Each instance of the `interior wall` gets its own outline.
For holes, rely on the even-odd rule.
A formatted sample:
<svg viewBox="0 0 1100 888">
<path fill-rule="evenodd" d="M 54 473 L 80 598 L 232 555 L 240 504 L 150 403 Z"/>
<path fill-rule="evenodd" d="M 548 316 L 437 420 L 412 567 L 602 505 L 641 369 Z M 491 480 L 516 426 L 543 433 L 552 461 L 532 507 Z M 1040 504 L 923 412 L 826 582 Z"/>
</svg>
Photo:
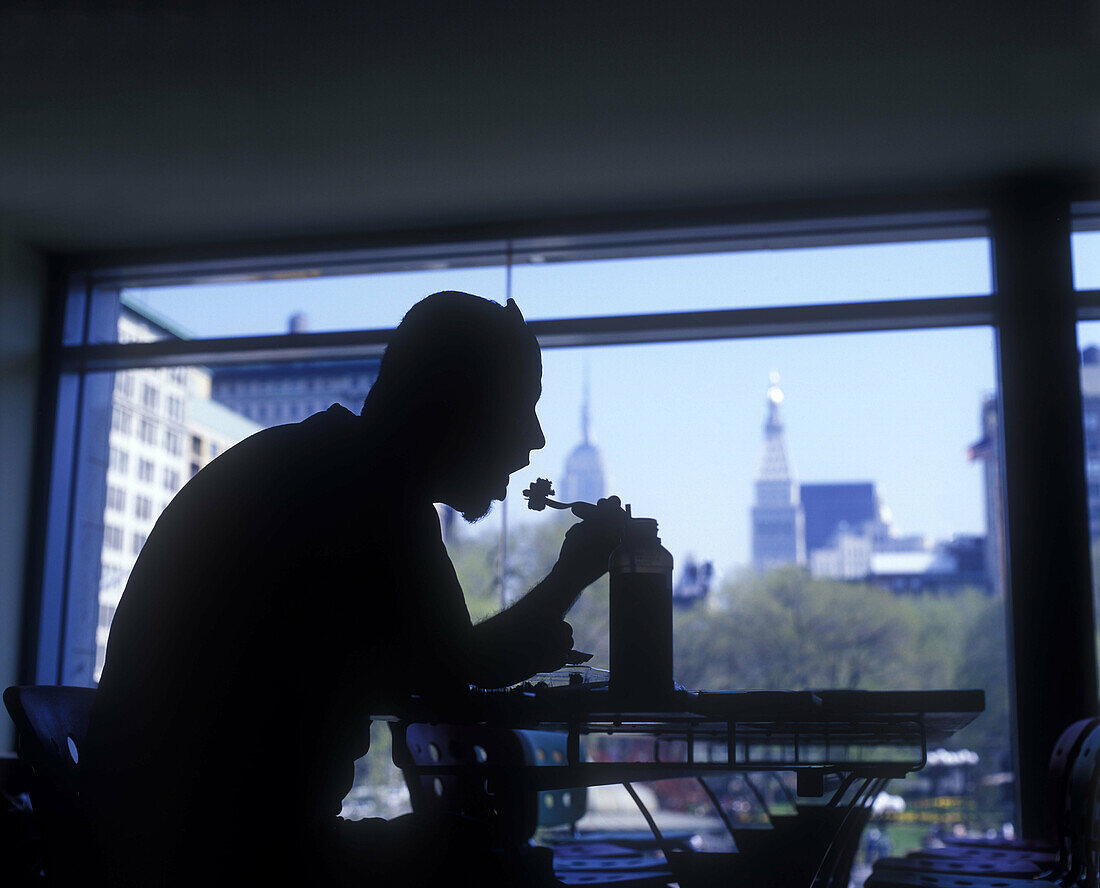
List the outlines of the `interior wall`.
<svg viewBox="0 0 1100 888">
<path fill-rule="evenodd" d="M 23 585 L 30 504 L 37 391 L 40 361 L 39 348 L 46 289 L 45 261 L 41 255 L 18 239 L 0 221 L 0 689 L 18 681 L 23 597 Z M 5 712 L 0 719 L 0 753 L 14 749 L 13 727 Z"/>
</svg>

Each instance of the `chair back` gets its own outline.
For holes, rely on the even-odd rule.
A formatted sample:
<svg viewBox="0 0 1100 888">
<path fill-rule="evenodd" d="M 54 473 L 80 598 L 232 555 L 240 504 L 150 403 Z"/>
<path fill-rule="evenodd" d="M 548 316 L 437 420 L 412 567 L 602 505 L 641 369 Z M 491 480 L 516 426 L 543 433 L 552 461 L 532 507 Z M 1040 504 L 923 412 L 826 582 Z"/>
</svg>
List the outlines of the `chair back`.
<svg viewBox="0 0 1100 888">
<path fill-rule="evenodd" d="M 513 844 L 530 840 L 538 827 L 552 827 L 576 822 L 585 811 L 586 790 L 527 791 L 523 785 L 523 767 L 530 765 L 551 765 L 564 762 L 565 734 L 536 731 L 519 731 L 483 725 L 426 724 L 416 723 L 405 725 L 403 743 L 395 742 L 395 751 L 404 748 L 397 763 L 404 772 L 414 812 L 460 814 L 490 823 L 504 842 Z"/>
<path fill-rule="evenodd" d="M 584 786 L 555 790 L 542 790 L 538 792 L 537 827 L 544 828 L 574 827 L 587 811 L 587 790 Z M 567 734 L 559 731 L 544 731 L 520 730 L 515 732 L 523 747 L 526 763 L 543 766 L 564 764 L 566 760 Z M 583 747 L 580 747 L 581 760 L 584 760 Z"/>
<path fill-rule="evenodd" d="M 1065 839 L 1070 826 L 1068 820 L 1070 781 L 1077 756 L 1086 737 L 1100 722 L 1099 718 L 1088 718 L 1075 721 L 1065 729 L 1056 743 L 1049 762 L 1046 781 L 1044 787 L 1044 838 L 1052 845 L 1059 846 Z"/>
<path fill-rule="evenodd" d="M 41 836 L 45 869 L 51 884 L 86 884 L 90 865 L 90 840 L 87 825 L 81 805 L 81 784 L 80 755 L 87 733 L 96 690 L 88 688 L 53 686 L 13 686 L 4 690 L 3 701 L 17 729 L 18 756 L 28 767 L 30 781 L 28 789 L 33 817 Z"/>
<path fill-rule="evenodd" d="M 1096 870 L 1093 834 L 1097 824 L 1097 784 L 1100 777 L 1100 724 L 1096 724 L 1087 734 L 1080 745 L 1071 771 L 1066 809 L 1066 835 L 1064 841 L 1063 854 L 1068 861 L 1069 881 L 1076 886 L 1095 886 Z"/>
</svg>

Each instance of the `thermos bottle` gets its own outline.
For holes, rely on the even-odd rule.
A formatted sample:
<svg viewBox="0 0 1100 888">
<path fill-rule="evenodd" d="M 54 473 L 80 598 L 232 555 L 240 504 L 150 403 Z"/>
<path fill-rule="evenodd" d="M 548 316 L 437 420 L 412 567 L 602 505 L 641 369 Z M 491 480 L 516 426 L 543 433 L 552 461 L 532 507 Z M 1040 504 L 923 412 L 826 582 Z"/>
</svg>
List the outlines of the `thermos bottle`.
<svg viewBox="0 0 1100 888">
<path fill-rule="evenodd" d="M 627 517 L 620 545 L 612 552 L 609 562 L 610 592 L 610 668 L 609 691 L 616 699 L 630 703 L 659 703 L 671 694 L 674 686 L 673 673 L 672 586 L 673 557 L 659 542 L 657 521 L 653 519 Z"/>
</svg>

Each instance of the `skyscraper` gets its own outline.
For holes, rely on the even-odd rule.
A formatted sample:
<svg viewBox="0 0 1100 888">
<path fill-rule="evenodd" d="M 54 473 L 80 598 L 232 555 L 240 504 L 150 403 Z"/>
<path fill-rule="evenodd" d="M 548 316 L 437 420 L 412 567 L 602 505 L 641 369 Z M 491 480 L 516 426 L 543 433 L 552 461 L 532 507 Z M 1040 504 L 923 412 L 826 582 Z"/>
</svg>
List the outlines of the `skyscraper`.
<svg viewBox="0 0 1100 888">
<path fill-rule="evenodd" d="M 223 450 L 260 429 L 260 425 L 210 399 L 211 371 L 201 366 L 126 369 L 116 372 L 110 399 L 110 420 L 98 598 L 98 613 L 93 678 L 97 681 L 103 666 L 111 622 L 134 564 L 160 513 L 191 476 Z M 148 311 L 123 299 L 118 321 L 119 342 L 145 342 L 185 335 Z"/>
<path fill-rule="evenodd" d="M 993 394 L 984 399 L 980 409 L 981 437 L 967 449 L 970 462 L 979 461 L 983 463 L 986 527 L 984 543 L 984 560 L 988 589 L 1003 598 L 1006 592 L 1005 561 L 1005 530 L 1003 518 L 1003 500 L 1001 486 L 1001 469 L 999 415 L 998 401 Z M 1083 388 L 1086 376 L 1083 372 L 1082 376 Z"/>
<path fill-rule="evenodd" d="M 874 535 L 872 525 L 879 520 L 879 503 L 874 483 L 867 481 L 860 482 L 806 483 L 800 485 L 800 498 L 805 514 L 805 536 L 807 553 L 812 554 L 815 550 L 827 548 L 834 543 L 837 532 L 842 528 L 859 534 Z"/>
<path fill-rule="evenodd" d="M 590 432 L 589 401 L 589 388 L 586 374 L 582 399 L 580 420 L 581 432 L 581 442 L 571 450 L 566 459 L 564 469 L 564 475 L 559 491 L 559 496 L 564 502 L 581 501 L 594 503 L 600 498 L 606 496 L 606 483 L 600 450 L 592 443 Z"/>
<path fill-rule="evenodd" d="M 265 426 L 298 422 L 337 403 L 356 413 L 360 412 L 363 402 L 377 375 L 380 361 L 374 357 L 353 360 L 288 362 L 249 364 L 216 368 L 212 383 L 212 398 L 239 414 Z M 288 335 L 308 333 L 308 319 L 299 311 L 288 319 Z"/>
<path fill-rule="evenodd" d="M 758 571 L 789 564 L 804 565 L 806 561 L 805 538 L 805 518 L 800 499 L 799 487 L 795 479 L 788 455 L 780 409 L 783 397 L 777 372 L 772 374 L 766 394 L 767 416 L 764 427 L 764 443 L 760 465 L 755 485 L 755 501 L 752 510 L 752 557 L 754 566 Z"/>
</svg>

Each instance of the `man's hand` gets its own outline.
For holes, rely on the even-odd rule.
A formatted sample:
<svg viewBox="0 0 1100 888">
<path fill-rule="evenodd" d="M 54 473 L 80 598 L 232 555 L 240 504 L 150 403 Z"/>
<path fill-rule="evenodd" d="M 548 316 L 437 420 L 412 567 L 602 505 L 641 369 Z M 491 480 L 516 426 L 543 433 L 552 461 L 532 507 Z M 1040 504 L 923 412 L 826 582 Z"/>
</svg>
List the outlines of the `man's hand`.
<svg viewBox="0 0 1100 888">
<path fill-rule="evenodd" d="M 533 659 L 536 672 L 553 672 L 565 666 L 569 655 L 573 648 L 573 633 L 571 625 L 564 620 L 548 626 L 545 631 L 532 635 Z"/>
<path fill-rule="evenodd" d="M 617 496 L 598 500 L 596 507 L 586 510 L 583 520 L 572 526 L 566 534 L 555 570 L 565 581 L 575 585 L 578 590 L 586 587 L 603 575 L 607 571 L 610 554 L 619 545 L 626 517 Z"/>
</svg>

